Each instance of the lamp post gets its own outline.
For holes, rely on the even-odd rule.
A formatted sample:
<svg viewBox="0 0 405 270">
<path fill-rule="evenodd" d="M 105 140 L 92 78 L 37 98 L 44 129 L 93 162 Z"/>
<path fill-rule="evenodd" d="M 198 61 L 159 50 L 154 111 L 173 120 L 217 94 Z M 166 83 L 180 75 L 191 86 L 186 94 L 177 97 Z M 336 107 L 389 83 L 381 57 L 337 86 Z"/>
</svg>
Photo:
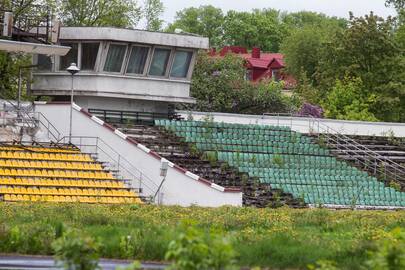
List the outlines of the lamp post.
<svg viewBox="0 0 405 270">
<path fill-rule="evenodd" d="M 74 75 L 78 73 L 80 70 L 75 63 L 71 63 L 71 64 L 67 69 L 67 70 L 71 75 L 71 99 L 70 114 L 70 118 L 69 137 L 69 142 L 71 145 L 72 131 L 72 122 L 73 112 L 74 94 Z"/>
</svg>

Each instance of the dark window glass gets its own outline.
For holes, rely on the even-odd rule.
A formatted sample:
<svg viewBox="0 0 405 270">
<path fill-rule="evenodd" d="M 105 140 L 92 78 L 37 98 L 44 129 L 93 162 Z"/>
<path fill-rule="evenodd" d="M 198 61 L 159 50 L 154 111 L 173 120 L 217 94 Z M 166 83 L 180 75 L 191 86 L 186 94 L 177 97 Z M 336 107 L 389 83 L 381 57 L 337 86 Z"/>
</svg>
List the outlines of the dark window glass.
<svg viewBox="0 0 405 270">
<path fill-rule="evenodd" d="M 105 63 L 104 67 L 104 71 L 111 72 L 120 72 L 125 55 L 126 49 L 126 45 L 122 45 L 112 44 L 109 47 L 109 49 Z"/>
<path fill-rule="evenodd" d="M 99 43 L 82 43 L 82 51 L 81 58 L 82 56 L 81 63 L 81 69 L 84 70 L 94 70 L 97 57 L 99 48 Z"/>
<path fill-rule="evenodd" d="M 77 65 L 78 55 L 78 44 L 76 43 L 63 43 L 60 45 L 71 47 L 71 48 L 68 53 L 64 56 L 60 57 L 60 70 L 66 70 L 71 64 L 72 63 L 76 63 Z"/>
<path fill-rule="evenodd" d="M 127 69 L 127 73 L 142 74 L 143 74 L 145 65 L 148 55 L 149 48 L 147 47 L 142 47 L 134 46 L 136 47 L 132 47 L 131 54 L 129 60 Z"/>
<path fill-rule="evenodd" d="M 187 77 L 188 71 L 192 56 L 192 52 L 186 51 L 176 51 L 171 71 L 171 76 L 174 77 L 184 78 Z"/>
<path fill-rule="evenodd" d="M 52 57 L 40 54 L 38 56 L 37 66 L 38 65 L 37 69 L 43 71 L 51 71 L 52 65 L 51 58 Z"/>
<path fill-rule="evenodd" d="M 170 49 L 155 48 L 154 53 L 152 60 L 151 65 L 149 72 L 150 75 L 157 76 L 163 76 L 166 74 L 166 70 L 170 55 L 171 51 Z"/>
</svg>

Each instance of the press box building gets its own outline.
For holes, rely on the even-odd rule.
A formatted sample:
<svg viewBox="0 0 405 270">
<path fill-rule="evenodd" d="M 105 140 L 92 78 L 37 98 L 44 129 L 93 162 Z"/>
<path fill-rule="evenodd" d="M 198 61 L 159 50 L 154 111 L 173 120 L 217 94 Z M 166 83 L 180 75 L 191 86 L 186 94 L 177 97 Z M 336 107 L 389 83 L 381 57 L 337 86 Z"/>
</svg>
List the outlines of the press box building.
<svg viewBox="0 0 405 270">
<path fill-rule="evenodd" d="M 107 27 L 61 27 L 59 41 L 60 45 L 72 47 L 67 55 L 49 57 L 42 55 L 34 56 L 34 63 L 39 66 L 33 74 L 33 84 L 31 88 L 31 94 L 37 96 L 51 96 L 56 101 L 69 101 L 71 86 L 71 76 L 65 69 L 72 63 L 76 63 L 81 71 L 75 75 L 73 84 L 75 96 L 74 100 L 76 104 L 89 110 L 103 110 L 130 111 L 167 114 L 175 103 L 194 103 L 195 99 L 190 96 L 190 83 L 198 49 L 208 49 L 209 43 L 207 38 L 191 35 L 155 32 Z"/>
</svg>

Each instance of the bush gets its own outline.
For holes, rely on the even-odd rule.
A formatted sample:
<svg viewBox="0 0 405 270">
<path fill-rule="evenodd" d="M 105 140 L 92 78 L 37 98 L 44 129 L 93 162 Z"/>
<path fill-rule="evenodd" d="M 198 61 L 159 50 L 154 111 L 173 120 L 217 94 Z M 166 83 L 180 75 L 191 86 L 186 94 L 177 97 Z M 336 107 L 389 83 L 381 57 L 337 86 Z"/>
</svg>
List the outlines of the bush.
<svg viewBox="0 0 405 270">
<path fill-rule="evenodd" d="M 388 237 L 377 242 L 377 250 L 369 252 L 369 259 L 366 263 L 366 269 L 373 270 L 401 270 L 405 269 L 405 231 L 400 228 L 396 228 L 390 233 Z"/>
<path fill-rule="evenodd" d="M 219 232 L 209 232 L 207 236 L 195 226 L 188 226 L 187 224 L 183 224 L 184 231 L 180 233 L 176 240 L 172 241 L 169 245 L 165 258 L 172 261 L 171 269 L 182 270 L 196 270 L 194 269 L 203 270 L 220 270 L 227 269 L 232 266 L 235 254 L 233 248 L 228 239 L 224 238 Z"/>
<path fill-rule="evenodd" d="M 70 270 L 91 270 L 98 269 L 99 252 L 99 244 L 92 238 L 88 236 L 83 236 L 79 234 L 77 230 L 68 230 L 59 238 L 53 243 L 53 247 L 55 252 L 55 259 L 57 263 L 63 265 L 64 268 Z"/>
</svg>

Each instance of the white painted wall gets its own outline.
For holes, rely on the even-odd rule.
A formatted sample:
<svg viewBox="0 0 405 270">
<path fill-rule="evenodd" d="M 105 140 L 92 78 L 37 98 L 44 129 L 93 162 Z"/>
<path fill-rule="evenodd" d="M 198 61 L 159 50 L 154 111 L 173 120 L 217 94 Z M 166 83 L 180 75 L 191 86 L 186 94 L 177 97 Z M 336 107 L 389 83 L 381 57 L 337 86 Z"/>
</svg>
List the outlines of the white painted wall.
<svg viewBox="0 0 405 270">
<path fill-rule="evenodd" d="M 189 93 L 190 82 L 185 80 L 178 80 L 159 78 L 141 77 L 117 75 L 98 73 L 81 72 L 75 75 L 74 83 L 75 95 L 100 96 L 130 99 L 158 101 L 195 103 L 195 98 L 190 98 Z M 34 79 L 31 91 L 35 95 L 70 95 L 71 83 L 71 76 L 66 72 L 52 72 L 50 73 L 33 73 Z"/>
<path fill-rule="evenodd" d="M 162 189 L 163 195 L 162 204 L 188 206 L 195 204 L 201 206 L 215 207 L 225 205 L 242 206 L 242 193 L 222 192 L 202 183 L 195 181 L 190 177 L 169 166 L 167 177 Z M 161 178 L 159 175 L 160 171 L 160 161 L 156 159 L 142 150 L 116 134 L 92 120 L 82 113 L 73 109 L 73 136 L 95 136 L 99 137 L 106 142 L 142 172 L 150 178 L 156 185 L 160 184 Z M 36 104 L 35 110 L 43 113 L 54 126 L 64 135 L 68 135 L 69 129 L 69 117 L 70 105 L 66 104 L 57 105 L 55 104 Z"/>
<path fill-rule="evenodd" d="M 76 96 L 74 99 L 76 104 L 83 108 L 89 109 L 106 109 L 124 111 L 154 112 L 167 113 L 168 111 L 168 103 L 164 102 L 152 101 L 114 98 L 98 97 Z"/>
<path fill-rule="evenodd" d="M 373 122 L 352 121 L 348 121 L 328 119 L 316 119 L 301 117 L 266 116 L 256 115 L 244 115 L 240 114 L 195 112 L 181 111 L 177 111 L 186 119 L 191 115 L 194 120 L 202 120 L 208 115 L 213 116 L 215 122 L 235 123 L 246 124 L 273 125 L 289 126 L 294 130 L 303 133 L 309 133 L 310 131 L 321 132 L 321 133 L 326 132 L 333 133 L 338 132 L 342 134 L 353 135 L 367 135 L 386 136 L 391 132 L 398 137 L 405 137 L 405 123 Z"/>
</svg>

